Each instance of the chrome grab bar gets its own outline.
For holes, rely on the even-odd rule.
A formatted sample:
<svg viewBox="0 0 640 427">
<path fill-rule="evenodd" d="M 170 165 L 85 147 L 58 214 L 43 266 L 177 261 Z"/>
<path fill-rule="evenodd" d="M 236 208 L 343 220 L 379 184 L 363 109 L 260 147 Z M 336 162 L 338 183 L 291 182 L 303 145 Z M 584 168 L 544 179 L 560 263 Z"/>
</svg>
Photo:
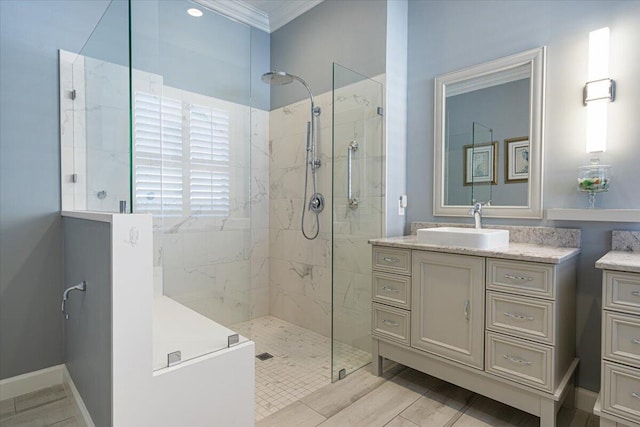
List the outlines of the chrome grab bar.
<svg viewBox="0 0 640 427">
<path fill-rule="evenodd" d="M 354 210 L 358 208 L 358 203 L 357 199 L 353 197 L 352 190 L 352 158 L 353 152 L 357 151 L 358 147 L 358 144 L 356 140 L 352 140 L 348 145 L 348 152 L 347 175 L 347 190 L 348 204 L 349 208 Z"/>
<path fill-rule="evenodd" d="M 86 291 L 86 281 L 83 281 L 78 284 L 74 286 L 72 286 L 66 289 L 63 294 L 63 298 L 61 308 L 61 310 L 65 317 L 65 319 L 69 319 L 69 316 L 66 310 L 65 306 L 67 301 L 69 297 L 69 293 L 72 291 L 77 290 L 84 292 Z"/>
</svg>

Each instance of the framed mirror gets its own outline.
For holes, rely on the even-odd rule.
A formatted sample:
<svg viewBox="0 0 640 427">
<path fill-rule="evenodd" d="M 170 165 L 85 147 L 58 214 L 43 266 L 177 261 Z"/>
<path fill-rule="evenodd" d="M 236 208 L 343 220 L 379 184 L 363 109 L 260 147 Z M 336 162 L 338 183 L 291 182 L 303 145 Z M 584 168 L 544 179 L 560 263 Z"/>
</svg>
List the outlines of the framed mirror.
<svg viewBox="0 0 640 427">
<path fill-rule="evenodd" d="M 482 216 L 508 218 L 542 218 L 543 128 L 545 72 L 545 46 L 436 77 L 435 82 L 434 216 L 466 216 L 470 206 L 477 202 L 485 204 Z"/>
</svg>

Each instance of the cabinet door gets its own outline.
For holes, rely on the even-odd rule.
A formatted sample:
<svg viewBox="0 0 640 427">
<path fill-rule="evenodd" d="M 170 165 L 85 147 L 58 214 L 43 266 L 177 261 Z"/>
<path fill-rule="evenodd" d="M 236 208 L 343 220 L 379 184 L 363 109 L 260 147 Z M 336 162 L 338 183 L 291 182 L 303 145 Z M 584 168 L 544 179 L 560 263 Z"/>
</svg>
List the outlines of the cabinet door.
<svg viewBox="0 0 640 427">
<path fill-rule="evenodd" d="M 411 347 L 423 350 L 466 364 L 479 369 L 483 369 L 484 338 L 484 287 L 485 261 L 482 257 L 438 253 L 422 251 L 412 251 L 412 273 L 413 281 L 411 307 Z"/>
</svg>

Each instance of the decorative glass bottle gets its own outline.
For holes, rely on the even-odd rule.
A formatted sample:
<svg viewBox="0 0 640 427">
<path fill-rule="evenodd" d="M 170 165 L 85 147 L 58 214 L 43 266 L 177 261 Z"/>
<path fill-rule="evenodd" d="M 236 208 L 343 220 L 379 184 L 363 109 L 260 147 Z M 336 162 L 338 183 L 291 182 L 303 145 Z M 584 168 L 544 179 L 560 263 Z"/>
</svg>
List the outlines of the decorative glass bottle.
<svg viewBox="0 0 640 427">
<path fill-rule="evenodd" d="M 583 166 L 578 168 L 578 191 L 589 193 L 589 208 L 594 208 L 597 193 L 609 191 L 608 190 L 610 183 L 610 177 L 611 165 L 600 165 L 598 159 L 592 159 L 590 166 Z"/>
</svg>

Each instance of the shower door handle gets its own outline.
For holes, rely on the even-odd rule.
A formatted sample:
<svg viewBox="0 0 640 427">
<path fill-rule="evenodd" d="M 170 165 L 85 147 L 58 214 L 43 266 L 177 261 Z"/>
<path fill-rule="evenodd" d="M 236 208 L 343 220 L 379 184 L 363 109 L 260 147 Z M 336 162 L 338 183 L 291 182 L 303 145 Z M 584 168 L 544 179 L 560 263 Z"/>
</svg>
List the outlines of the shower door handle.
<svg viewBox="0 0 640 427">
<path fill-rule="evenodd" d="M 352 156 L 354 152 L 358 150 L 358 144 L 356 140 L 352 140 L 348 145 L 348 149 L 347 172 L 347 190 L 348 204 L 349 208 L 354 210 L 358 208 L 358 203 L 357 199 L 353 197 L 352 190 Z"/>
</svg>

